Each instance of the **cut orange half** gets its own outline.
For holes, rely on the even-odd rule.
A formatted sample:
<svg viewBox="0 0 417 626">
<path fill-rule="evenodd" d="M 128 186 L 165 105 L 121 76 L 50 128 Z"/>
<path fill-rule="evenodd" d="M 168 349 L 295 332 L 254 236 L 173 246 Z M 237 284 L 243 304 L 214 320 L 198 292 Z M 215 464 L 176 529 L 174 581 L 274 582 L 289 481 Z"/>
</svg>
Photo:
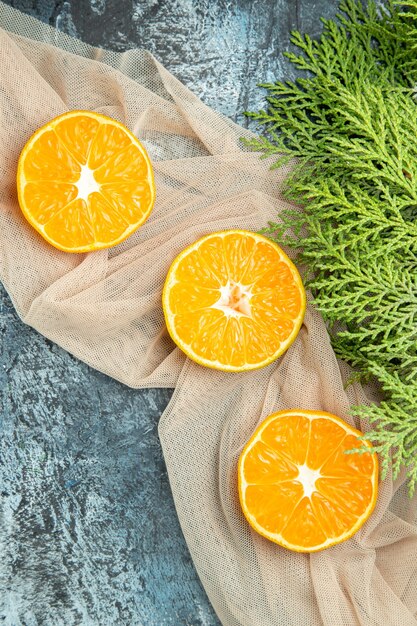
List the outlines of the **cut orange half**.
<svg viewBox="0 0 417 626">
<path fill-rule="evenodd" d="M 17 177 L 17 188 L 20 207 L 27 220 L 50 244 L 63 251 L 81 253 L 114 246 L 127 238 L 147 219 L 153 207 L 155 195 L 155 187 L 151 162 L 144 147 L 124 125 L 103 115 L 90 111 L 70 111 L 54 119 L 36 131 L 24 147 L 19 158 Z"/>
<path fill-rule="evenodd" d="M 371 446 L 367 441 L 357 439 L 363 434 L 339 418 L 328 413 L 315 411 L 291 410 L 276 413 L 268 417 L 257 429 L 243 450 L 238 462 L 238 491 L 243 512 L 252 528 L 268 539 L 290 550 L 301 552 L 315 552 L 345 541 L 358 531 L 371 514 L 376 502 L 378 487 L 378 465 L 377 454 L 370 452 L 346 454 L 349 450 Z"/>
<path fill-rule="evenodd" d="M 167 276 L 163 293 L 163 307 L 168 330 L 175 343 L 192 359 L 202 365 L 220 370 L 237 372 L 255 369 L 268 365 L 284 353 L 297 336 L 305 314 L 306 300 L 305 291 L 297 269 L 279 246 L 263 236 L 243 230 L 231 230 L 207 235 L 184 250 L 173 262 Z"/>
</svg>

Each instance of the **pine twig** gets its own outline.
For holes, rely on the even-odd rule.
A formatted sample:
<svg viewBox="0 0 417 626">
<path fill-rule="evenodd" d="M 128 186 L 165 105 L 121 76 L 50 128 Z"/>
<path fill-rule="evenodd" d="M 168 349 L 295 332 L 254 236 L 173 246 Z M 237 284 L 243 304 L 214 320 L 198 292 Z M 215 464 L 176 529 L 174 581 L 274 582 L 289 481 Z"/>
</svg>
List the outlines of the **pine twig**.
<svg viewBox="0 0 417 626">
<path fill-rule="evenodd" d="M 286 196 L 304 209 L 282 213 L 280 219 L 263 230 L 271 239 L 298 249 L 298 261 L 306 270 L 306 283 L 313 293 L 316 306 L 330 326 L 341 321 L 345 330 L 332 335 L 333 346 L 338 356 L 356 367 L 360 377 L 376 377 L 381 384 L 385 397 L 380 405 L 353 407 L 354 414 L 366 419 L 373 426 L 367 434 L 381 458 L 383 474 L 392 466 L 394 478 L 402 467 L 406 468 L 410 495 L 417 485 L 417 113 L 412 87 L 417 77 L 417 0 L 399 3 L 388 0 L 379 9 L 373 0 L 365 8 L 359 0 L 343 0 L 337 21 L 323 20 L 324 32 L 318 41 L 294 31 L 291 41 L 300 50 L 286 55 L 302 74 L 296 81 L 263 84 L 268 93 L 266 110 L 248 114 L 266 133 L 246 145 L 276 159 L 275 167 L 295 158 L 298 164 L 287 181 Z"/>
</svg>

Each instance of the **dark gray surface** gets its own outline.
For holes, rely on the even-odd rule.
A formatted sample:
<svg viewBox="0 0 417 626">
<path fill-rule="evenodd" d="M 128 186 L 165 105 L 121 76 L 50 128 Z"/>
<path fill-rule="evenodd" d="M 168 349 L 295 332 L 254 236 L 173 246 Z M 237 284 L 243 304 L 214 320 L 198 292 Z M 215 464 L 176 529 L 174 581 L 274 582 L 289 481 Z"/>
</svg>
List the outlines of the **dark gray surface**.
<svg viewBox="0 0 417 626">
<path fill-rule="evenodd" d="M 19 321 L 5 292 L 0 290 L 0 408 L 1 412 L 0 487 L 2 514 L 0 534 L 0 619 L 6 626 L 102 626 L 214 626 L 218 624 L 193 567 L 175 513 L 157 434 L 157 422 L 171 395 L 167 390 L 133 391 L 84 365 Z M 147 47 L 171 71 L 209 105 L 245 125 L 243 110 L 259 108 L 263 95 L 255 83 L 293 75 L 281 52 L 288 48 L 289 30 L 299 27 L 313 35 L 320 31 L 319 15 L 333 16 L 337 8 L 333 0 L 242 0 L 235 2 L 224 0 L 10 0 L 6 3 L 94 45 L 121 50 L 133 47 Z"/>
</svg>

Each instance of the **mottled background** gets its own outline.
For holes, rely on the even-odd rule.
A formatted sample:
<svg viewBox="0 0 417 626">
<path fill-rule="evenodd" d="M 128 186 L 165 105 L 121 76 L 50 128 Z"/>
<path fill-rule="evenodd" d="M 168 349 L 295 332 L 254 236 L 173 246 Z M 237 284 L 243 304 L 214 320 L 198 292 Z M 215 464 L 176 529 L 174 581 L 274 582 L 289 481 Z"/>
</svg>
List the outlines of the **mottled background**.
<svg viewBox="0 0 417 626">
<path fill-rule="evenodd" d="M 157 422 L 171 395 L 169 390 L 132 390 L 89 368 L 20 322 L 5 292 L 0 288 L 0 431 L 0 621 L 7 626 L 214 626 L 219 624 L 197 577 L 178 523 L 157 435 Z M 211 106 L 246 126 L 243 110 L 262 107 L 263 94 L 256 83 L 292 76 L 292 69 L 281 55 L 288 47 L 290 29 L 299 28 L 315 36 L 320 30 L 320 14 L 330 18 L 336 11 L 335 0 L 10 0 L 6 3 L 92 44 L 121 51 L 135 46 L 149 49 L 166 67 Z"/>
</svg>

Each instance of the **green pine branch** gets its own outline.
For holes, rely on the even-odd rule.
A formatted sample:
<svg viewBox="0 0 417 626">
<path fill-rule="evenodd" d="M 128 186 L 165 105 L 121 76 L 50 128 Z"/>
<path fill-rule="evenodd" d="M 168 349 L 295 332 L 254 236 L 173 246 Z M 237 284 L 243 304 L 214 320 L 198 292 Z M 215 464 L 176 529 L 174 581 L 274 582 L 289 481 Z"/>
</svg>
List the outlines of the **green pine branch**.
<svg viewBox="0 0 417 626">
<path fill-rule="evenodd" d="M 387 1 L 379 9 L 373 0 L 366 7 L 358 0 L 343 0 L 337 21 L 323 20 L 323 35 L 316 41 L 295 31 L 291 41 L 299 51 L 286 55 L 301 73 L 297 81 L 262 84 L 268 95 L 266 110 L 247 114 L 266 132 L 246 144 L 266 157 L 275 157 L 274 168 L 295 158 L 297 164 L 287 182 L 286 196 L 304 210 L 288 211 L 262 231 L 278 242 L 297 249 L 299 264 L 306 268 L 306 283 L 313 293 L 315 304 L 329 325 L 336 354 L 357 368 L 358 375 L 365 378 L 377 377 L 384 392 L 384 400 L 378 405 L 355 407 L 354 413 L 368 420 L 371 428 L 367 434 L 381 458 L 383 474 L 391 464 L 394 476 L 404 467 L 408 477 L 410 493 L 415 490 L 417 479 L 417 105 L 412 91 L 417 76 L 417 0 L 406 3 Z"/>
</svg>

